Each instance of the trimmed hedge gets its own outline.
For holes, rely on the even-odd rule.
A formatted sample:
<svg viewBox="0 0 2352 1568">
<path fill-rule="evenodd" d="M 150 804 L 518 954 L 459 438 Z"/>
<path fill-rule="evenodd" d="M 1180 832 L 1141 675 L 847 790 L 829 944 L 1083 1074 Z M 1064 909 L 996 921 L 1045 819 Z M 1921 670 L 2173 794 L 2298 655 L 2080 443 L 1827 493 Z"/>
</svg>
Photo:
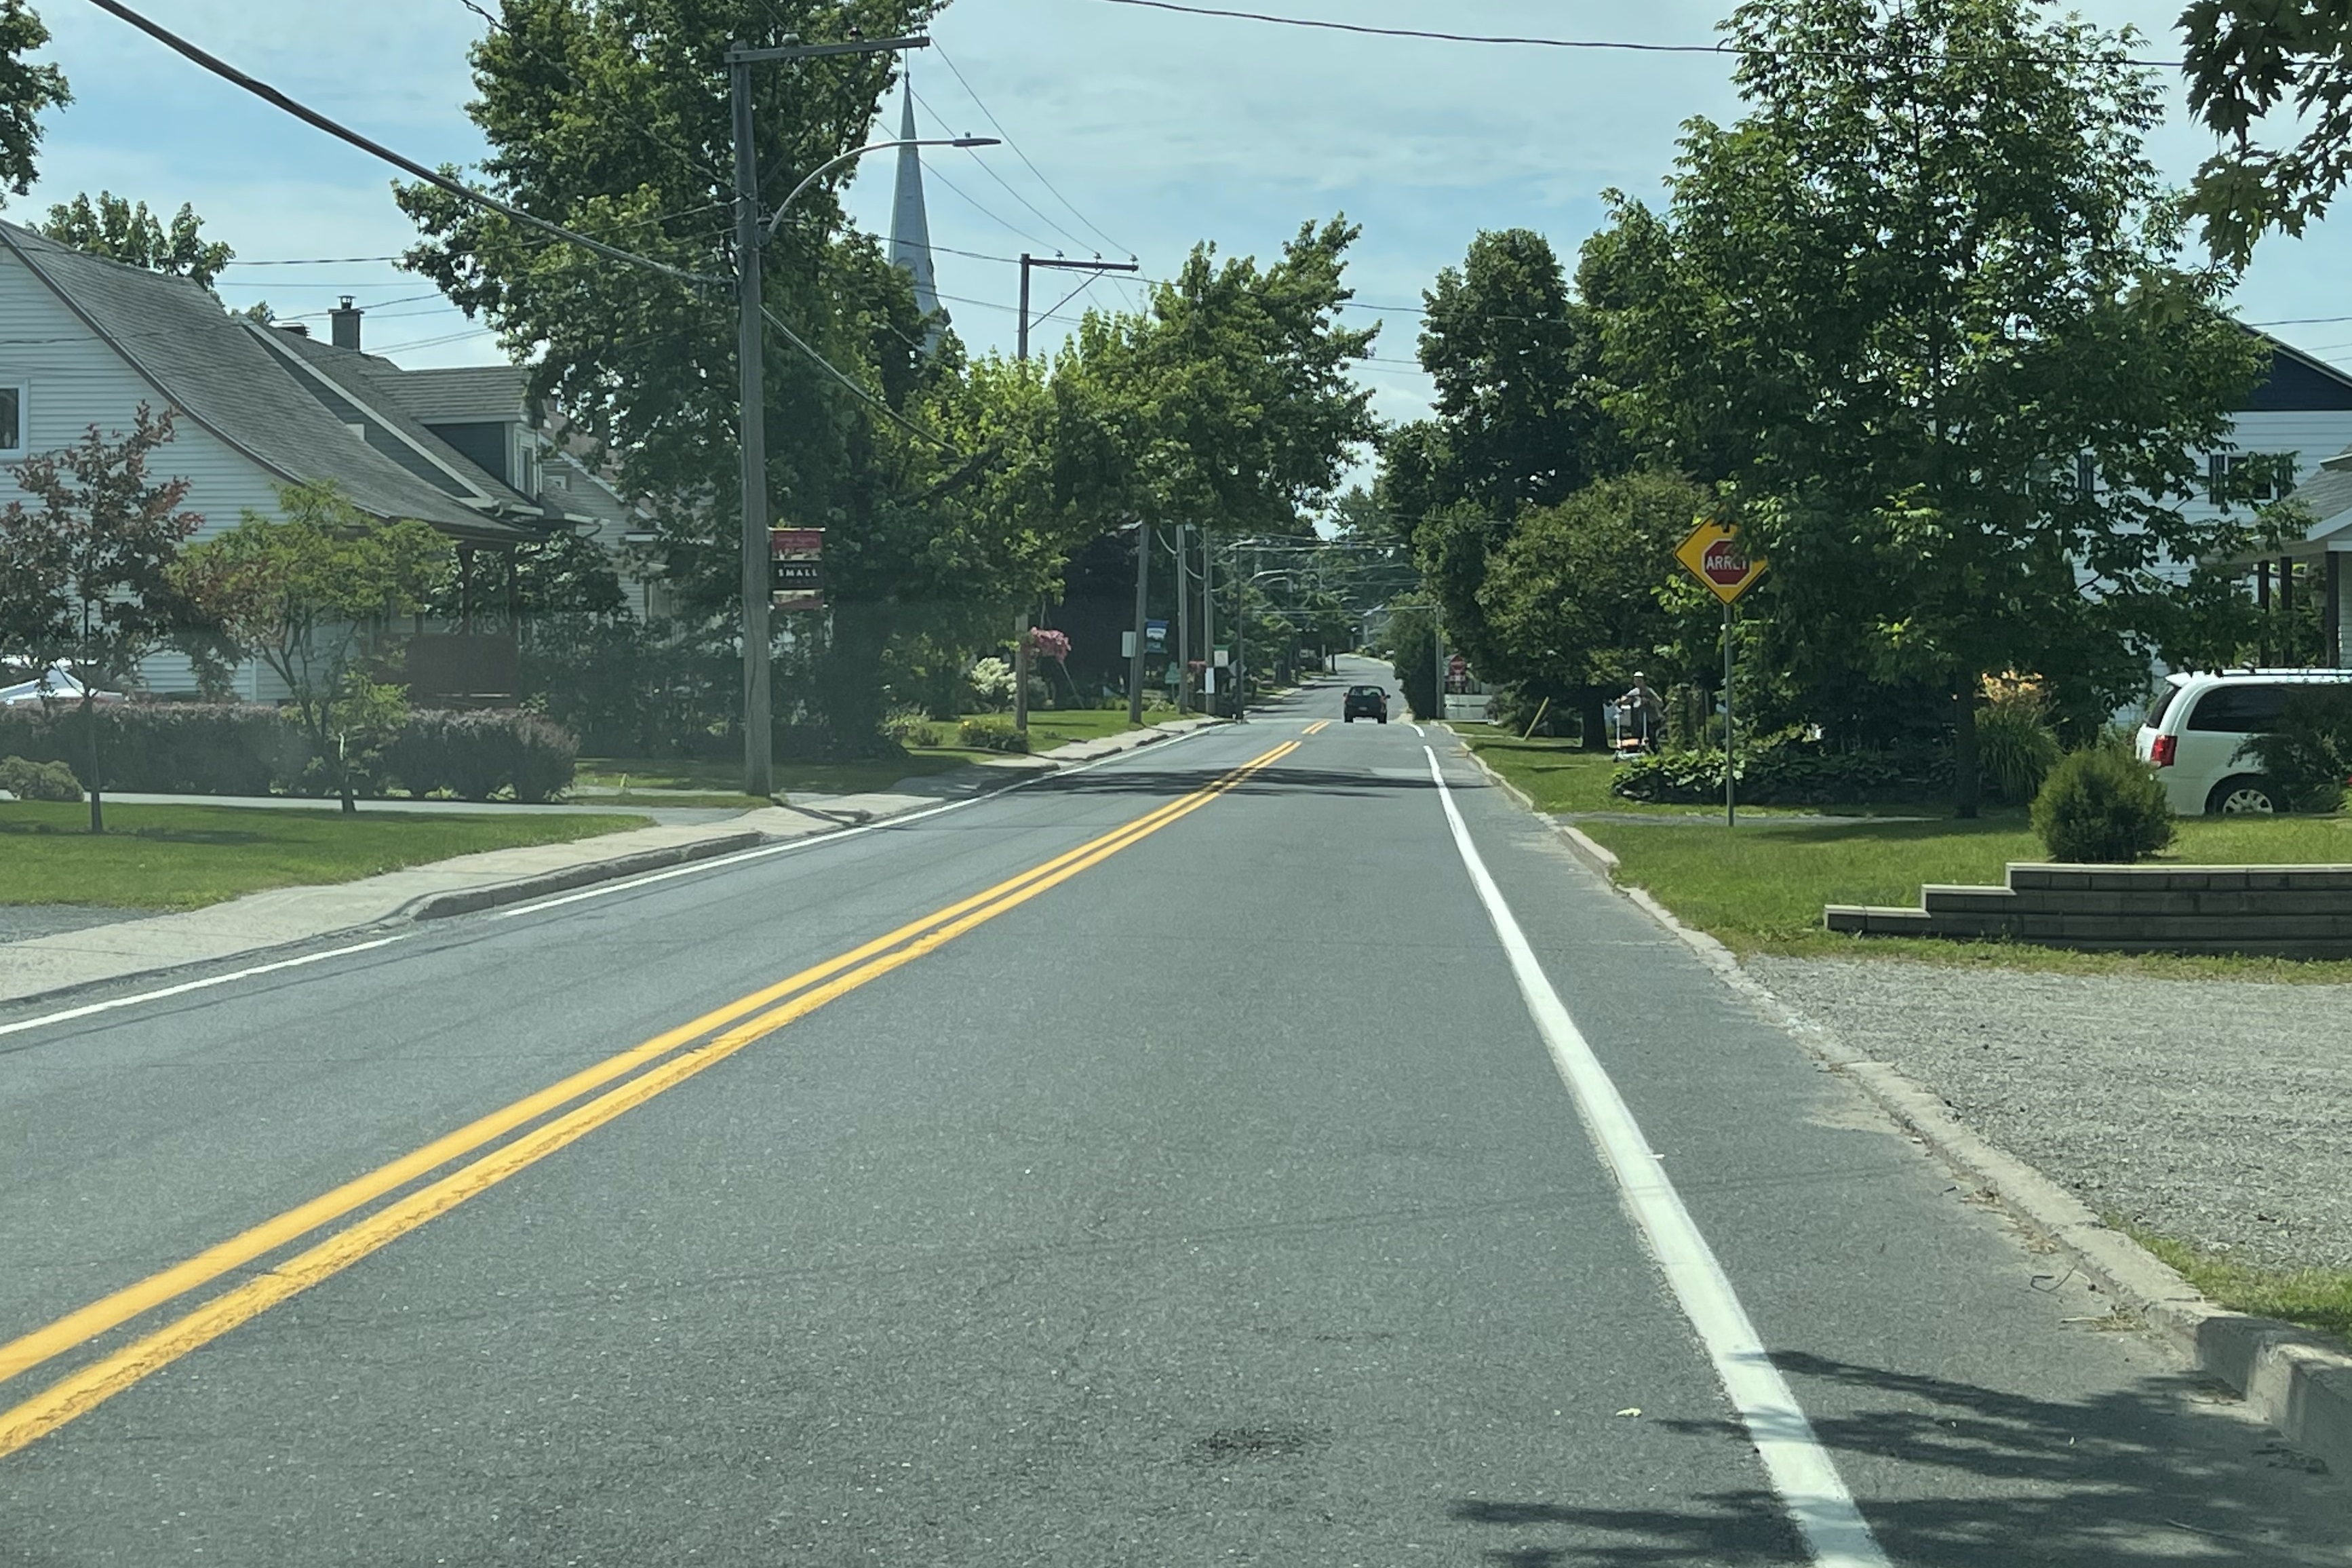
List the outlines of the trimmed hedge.
<svg viewBox="0 0 2352 1568">
<path fill-rule="evenodd" d="M 300 779 L 309 751 L 299 732 L 271 706 L 243 704 L 105 704 L 95 709 L 104 789 L 155 793 L 259 795 L 291 787 Z M 90 743 L 83 715 L 76 706 L 29 704 L 0 710 L 0 754 L 16 754 L 31 761 L 64 763 L 87 788 Z"/>
<path fill-rule="evenodd" d="M 106 705 L 96 710 L 103 786 L 110 791 L 233 795 L 315 793 L 310 753 L 300 731 L 278 709 L 266 704 L 137 704 Z M 555 798 L 572 784 L 578 743 L 569 731 L 540 715 L 518 710 L 460 711 L 415 709 L 386 747 L 364 794 L 381 795 L 394 784 L 417 797 L 445 789 L 463 799 L 485 800 L 508 788 L 518 801 L 536 803 Z M 89 735 L 79 709 L 0 708 L 0 755 L 65 763 L 85 787 L 89 783 Z"/>
<path fill-rule="evenodd" d="M 1739 799 L 1750 805 L 1821 805 L 1928 798 L 1948 789 L 1953 776 L 1950 752 L 1941 747 L 1832 752 L 1790 730 L 1759 738 L 1741 747 L 1738 762 Z M 1720 750 L 1667 752 L 1634 757 L 1620 766 L 1612 777 L 1611 791 L 1626 799 L 1659 804 L 1710 804 L 1723 799 L 1725 762 Z"/>
<path fill-rule="evenodd" d="M 384 751 L 383 766 L 411 795 L 422 795 L 444 789 L 464 800 L 488 800 L 501 788 L 510 788 L 517 802 L 544 803 L 570 787 L 579 746 L 572 734 L 537 714 L 514 710 L 415 710 Z"/>
</svg>

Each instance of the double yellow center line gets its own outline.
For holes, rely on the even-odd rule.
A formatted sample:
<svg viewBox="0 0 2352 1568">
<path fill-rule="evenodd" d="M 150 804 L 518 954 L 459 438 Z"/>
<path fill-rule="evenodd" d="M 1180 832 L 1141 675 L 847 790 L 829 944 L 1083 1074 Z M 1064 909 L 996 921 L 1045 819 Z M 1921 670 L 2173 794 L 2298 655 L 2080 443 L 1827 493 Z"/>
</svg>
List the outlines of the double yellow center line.
<svg viewBox="0 0 2352 1568">
<path fill-rule="evenodd" d="M 0 1383 L 12 1378 L 256 1260 L 521 1128 L 529 1131 L 202 1304 L 163 1327 L 92 1362 L 0 1415 L 0 1457 L 16 1451 L 178 1359 L 755 1042 L 1077 875 L 1192 812 L 1298 748 L 1296 740 L 1280 744 L 1205 786 L 1004 881 L 590 1067 L 189 1258 L 0 1346 Z"/>
<path fill-rule="evenodd" d="M 1329 726 L 1332 721 L 1327 719 L 1309 725 L 1302 731 L 1302 735 L 1310 736 L 1315 735 Z"/>
</svg>

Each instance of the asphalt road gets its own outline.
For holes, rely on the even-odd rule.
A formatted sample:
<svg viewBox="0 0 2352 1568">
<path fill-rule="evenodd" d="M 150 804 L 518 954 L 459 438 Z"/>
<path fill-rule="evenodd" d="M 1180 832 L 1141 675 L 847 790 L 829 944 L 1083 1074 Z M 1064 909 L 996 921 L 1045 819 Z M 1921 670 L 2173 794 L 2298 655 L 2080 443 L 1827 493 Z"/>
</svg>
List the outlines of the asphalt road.
<svg viewBox="0 0 2352 1568">
<path fill-rule="evenodd" d="M 1639 912 L 1579 868 L 1434 732 L 1339 721 L 1339 686 L 1321 685 L 1253 720 L 923 818 L 648 883 L 421 928 L 387 945 L 100 1016 L 0 1034 L 0 1564 L 2018 1564 L 2342 1563 L 2352 1548 L 2352 1500 L 2048 1262 Z M 1611 1089 L 1656 1155 L 1630 1179 L 1605 1163 L 1611 1131 Z M 1802 1406 L 1751 1429 L 1719 1372 L 1785 1390 Z M 1525 945 L 1515 962 L 1448 820 L 1448 800 Z M 1840 1558 L 1818 1544 L 1844 1495 L 1868 1531 Z M 603 1062 L 609 1066 L 484 1130 L 478 1121 Z M 1681 1213 L 1705 1246 L 1658 1240 Z M 1769 1361 L 1726 1346 L 1748 1323 Z"/>
</svg>

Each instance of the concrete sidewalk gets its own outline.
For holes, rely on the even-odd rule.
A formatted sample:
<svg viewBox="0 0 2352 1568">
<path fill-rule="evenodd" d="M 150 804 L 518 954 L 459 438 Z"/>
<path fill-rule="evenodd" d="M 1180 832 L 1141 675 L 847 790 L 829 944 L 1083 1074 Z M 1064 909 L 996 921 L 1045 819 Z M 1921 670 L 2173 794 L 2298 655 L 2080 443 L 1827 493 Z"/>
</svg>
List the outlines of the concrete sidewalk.
<svg viewBox="0 0 2352 1568">
<path fill-rule="evenodd" d="M 1213 721 L 1188 720 L 1062 747 L 1037 757 L 1010 757 L 907 782 L 892 792 L 844 796 L 725 815 L 716 821 L 672 822 L 585 840 L 493 850 L 340 884 L 277 889 L 187 912 L 121 920 L 0 944 L 0 1005 L 189 965 L 242 959 L 337 933 L 467 912 L 767 845 L 803 838 L 997 791 L 1062 768 L 1100 760 L 1196 731 Z"/>
</svg>

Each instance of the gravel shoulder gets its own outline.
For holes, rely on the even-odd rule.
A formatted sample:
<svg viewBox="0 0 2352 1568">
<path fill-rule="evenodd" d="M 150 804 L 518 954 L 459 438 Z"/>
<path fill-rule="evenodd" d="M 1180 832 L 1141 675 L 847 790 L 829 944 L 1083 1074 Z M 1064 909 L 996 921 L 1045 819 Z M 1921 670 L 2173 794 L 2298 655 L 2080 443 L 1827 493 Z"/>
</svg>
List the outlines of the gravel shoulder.
<svg viewBox="0 0 2352 1568">
<path fill-rule="evenodd" d="M 2076 1193 L 2095 1211 L 2120 1215 L 2152 1230 L 2261 1267 L 2352 1268 L 2352 986 L 2156 980 L 1935 966 L 1895 961 L 1819 960 L 1753 955 L 1743 965 L 1785 1002 L 1864 1054 L 1887 1063 L 1945 1099 L 1977 1131 Z"/>
</svg>

